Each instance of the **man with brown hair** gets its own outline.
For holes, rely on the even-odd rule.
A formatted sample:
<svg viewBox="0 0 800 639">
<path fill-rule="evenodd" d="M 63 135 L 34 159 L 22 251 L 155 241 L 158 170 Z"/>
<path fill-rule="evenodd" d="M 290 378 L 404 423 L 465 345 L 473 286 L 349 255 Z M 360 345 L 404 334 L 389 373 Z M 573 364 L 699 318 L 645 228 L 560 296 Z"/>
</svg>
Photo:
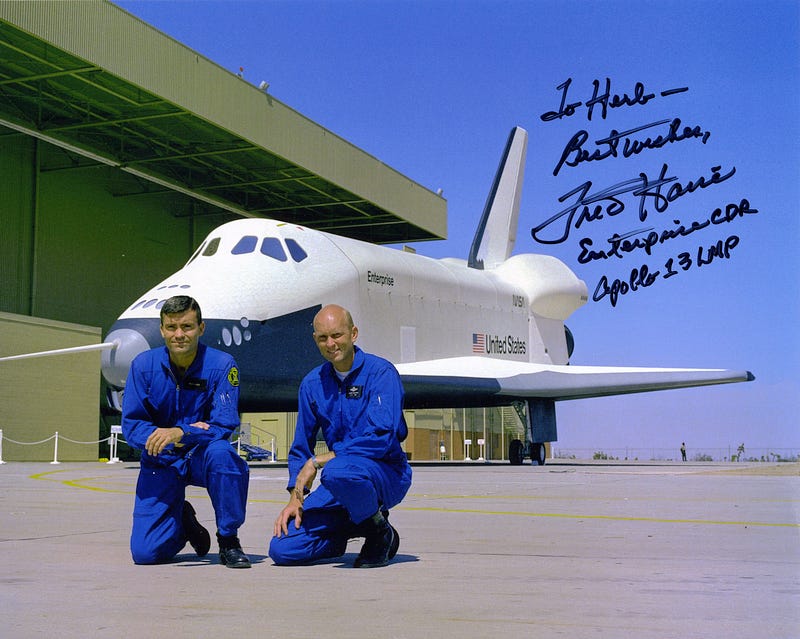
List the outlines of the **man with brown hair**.
<svg viewBox="0 0 800 639">
<path fill-rule="evenodd" d="M 237 531 L 244 522 L 250 471 L 228 439 L 239 424 L 238 405 L 238 370 L 232 356 L 199 342 L 205 329 L 199 305 L 189 296 L 176 296 L 167 300 L 161 309 L 161 333 L 166 346 L 144 351 L 133 360 L 126 383 L 122 409 L 122 430 L 128 444 L 143 451 L 134 505 L 131 553 L 136 564 L 154 564 L 169 561 L 189 542 L 199 557 L 206 555 L 210 547 L 210 534 L 198 521 L 193 507 L 185 498 L 185 487 L 189 484 L 206 487 L 215 511 L 220 562 L 231 568 L 249 568 L 251 564 L 240 545 Z"/>
</svg>

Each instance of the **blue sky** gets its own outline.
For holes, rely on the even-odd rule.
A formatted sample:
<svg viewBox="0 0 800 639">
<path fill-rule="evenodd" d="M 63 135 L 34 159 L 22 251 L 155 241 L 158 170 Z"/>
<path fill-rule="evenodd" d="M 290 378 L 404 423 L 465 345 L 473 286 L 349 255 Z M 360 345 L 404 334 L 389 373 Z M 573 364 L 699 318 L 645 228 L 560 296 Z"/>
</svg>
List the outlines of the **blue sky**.
<svg viewBox="0 0 800 639">
<path fill-rule="evenodd" d="M 754 383 L 559 403 L 559 446 L 604 448 L 633 447 L 675 448 L 684 440 L 691 450 L 745 445 L 749 448 L 800 448 L 800 340 L 798 336 L 800 237 L 800 5 L 793 1 L 597 1 L 593 2 L 483 1 L 153 1 L 121 1 L 115 3 L 230 71 L 243 70 L 247 82 L 268 81 L 273 96 L 430 189 L 442 188 L 448 203 L 449 239 L 416 246 L 425 255 L 465 257 L 508 133 L 516 124 L 529 130 L 528 162 L 515 253 L 540 252 L 558 256 L 587 283 L 591 300 L 567 322 L 576 339 L 574 364 L 664 366 L 750 369 L 757 376 Z M 559 243 L 538 243 L 530 233 L 577 199 L 558 200 L 585 184 L 592 194 L 638 178 L 651 194 L 661 174 L 673 180 L 662 187 L 662 210 L 655 210 L 656 196 L 619 195 L 624 211 L 582 224 Z M 630 240 L 692 228 L 693 223 L 704 227 L 656 244 L 586 263 L 579 257 L 588 237 L 595 252 L 611 250 L 607 238 L 634 233 Z M 651 285 L 620 295 L 613 306 L 601 282 L 626 281 L 644 266 L 656 276 Z M 673 140 L 625 155 L 623 143 L 668 136 L 672 125 Z M 552 240 L 564 234 L 566 218 L 561 218 L 536 236 Z M 616 156 L 577 161 L 612 148 L 601 140 L 617 136 Z M 560 110 L 563 96 L 572 114 L 546 120 L 541 115 Z M 604 94 L 609 80 L 610 94 L 605 115 L 602 99 L 589 111 L 592 98 Z M 643 198 L 648 215 L 641 221 L 638 206 Z M 720 223 L 719 207 L 732 221 Z"/>
</svg>

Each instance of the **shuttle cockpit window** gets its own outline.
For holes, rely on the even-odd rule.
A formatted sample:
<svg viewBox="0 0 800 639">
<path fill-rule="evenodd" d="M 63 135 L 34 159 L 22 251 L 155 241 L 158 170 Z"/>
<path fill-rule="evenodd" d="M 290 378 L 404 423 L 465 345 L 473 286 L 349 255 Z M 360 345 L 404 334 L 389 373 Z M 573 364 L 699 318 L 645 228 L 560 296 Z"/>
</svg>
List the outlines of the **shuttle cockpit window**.
<svg viewBox="0 0 800 639">
<path fill-rule="evenodd" d="M 287 257 L 282 245 L 277 237 L 267 237 L 263 239 L 261 246 L 261 253 L 282 262 L 287 261 Z"/>
<path fill-rule="evenodd" d="M 216 253 L 220 243 L 220 238 L 213 238 L 208 244 L 202 254 L 204 256 L 212 256 Z"/>
<path fill-rule="evenodd" d="M 308 256 L 306 252 L 297 242 L 297 241 L 291 238 L 287 238 L 285 241 L 290 254 L 296 262 L 301 262 Z"/>
<path fill-rule="evenodd" d="M 287 249 L 292 259 L 296 262 L 300 262 L 308 257 L 306 252 L 294 239 L 285 239 L 286 247 L 279 237 L 266 237 L 261 239 L 260 248 L 261 254 L 281 262 L 287 262 L 289 258 L 287 255 Z M 252 236 L 248 235 L 243 237 L 239 240 L 231 251 L 232 255 L 240 255 L 252 253 L 256 250 L 259 240 L 256 236 Z"/>
<path fill-rule="evenodd" d="M 252 253 L 255 249 L 258 239 L 256 236 L 243 236 L 231 251 L 233 255 L 237 255 L 249 253 Z"/>
</svg>

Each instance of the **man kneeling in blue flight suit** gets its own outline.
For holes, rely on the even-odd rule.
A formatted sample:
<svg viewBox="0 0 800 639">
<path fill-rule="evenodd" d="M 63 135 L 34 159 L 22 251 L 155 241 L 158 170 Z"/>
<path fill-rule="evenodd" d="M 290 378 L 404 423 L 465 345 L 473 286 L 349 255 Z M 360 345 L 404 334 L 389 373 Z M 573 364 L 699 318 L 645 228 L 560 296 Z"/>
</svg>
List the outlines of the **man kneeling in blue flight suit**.
<svg viewBox="0 0 800 639">
<path fill-rule="evenodd" d="M 398 373 L 389 361 L 364 352 L 354 345 L 358 332 L 348 311 L 339 306 L 329 305 L 321 309 L 314 319 L 314 339 L 326 362 L 309 373 L 300 384 L 296 432 L 288 457 L 290 499 L 275 521 L 268 554 L 277 565 L 301 564 L 344 555 L 349 538 L 364 537 L 365 541 L 353 566 L 359 568 L 385 566 L 397 553 L 400 537 L 387 520 L 389 510 L 403 499 L 411 484 L 411 470 L 400 444 L 409 434 L 402 411 L 404 393 Z M 330 452 L 316 456 L 312 452 L 320 429 Z M 319 469 L 321 483 L 313 492 L 309 492 Z"/>
<path fill-rule="evenodd" d="M 210 550 L 210 534 L 197 520 L 194 509 L 185 498 L 185 487 L 190 484 L 207 488 L 215 512 L 220 563 L 232 568 L 251 568 L 250 559 L 243 553 L 237 531 L 244 522 L 250 469 L 228 440 L 239 423 L 238 404 L 239 388 L 238 370 L 232 356 L 198 342 L 205 329 L 198 303 L 189 296 L 176 296 L 167 300 L 161 309 L 161 333 L 166 345 L 139 354 L 132 363 L 125 387 L 122 410 L 122 428 L 126 441 L 132 446 L 143 451 L 136 491 L 130 547 L 134 563 L 153 564 L 169 561 L 189 542 L 200 558 Z"/>
</svg>

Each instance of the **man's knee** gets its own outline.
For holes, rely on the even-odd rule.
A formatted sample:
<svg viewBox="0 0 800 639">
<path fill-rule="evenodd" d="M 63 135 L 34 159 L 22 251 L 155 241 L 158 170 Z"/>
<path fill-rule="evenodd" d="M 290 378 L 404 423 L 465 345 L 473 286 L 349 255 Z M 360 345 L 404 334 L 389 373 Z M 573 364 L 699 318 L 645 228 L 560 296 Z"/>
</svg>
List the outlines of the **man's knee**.
<svg viewBox="0 0 800 639">
<path fill-rule="evenodd" d="M 166 551 L 162 548 L 147 544 L 142 540 L 135 540 L 131 539 L 131 555 L 134 563 L 138 565 L 151 565 L 163 563 L 170 560 L 176 553 L 170 551 Z"/>
<path fill-rule="evenodd" d="M 346 553 L 346 543 L 342 543 L 334 544 L 328 543 L 313 551 L 303 550 L 282 544 L 274 544 L 275 537 L 270 544 L 269 555 L 276 566 L 294 566 L 310 564 L 318 561 L 340 557 Z"/>
<path fill-rule="evenodd" d="M 186 540 L 181 528 L 179 517 L 174 509 L 165 507 L 154 509 L 145 509 L 138 505 L 134 512 L 130 541 L 130 551 L 135 564 L 154 564 L 163 563 L 172 559 L 185 546 Z"/>
<path fill-rule="evenodd" d="M 249 469 L 245 461 L 239 455 L 234 447 L 226 440 L 217 440 L 208 444 L 206 448 L 206 458 L 209 464 L 213 468 L 247 474 Z"/>
<path fill-rule="evenodd" d="M 343 487 L 364 482 L 374 485 L 374 479 L 365 464 L 359 460 L 355 460 L 345 457 L 335 457 L 325 464 L 324 470 L 320 479 L 322 484 L 329 489 L 333 486 L 335 492 L 337 487 Z"/>
<path fill-rule="evenodd" d="M 154 553 L 147 550 L 142 550 L 131 548 L 131 553 L 133 561 L 136 565 L 152 565 L 162 563 L 162 560 Z"/>
<path fill-rule="evenodd" d="M 276 565 L 298 565 L 311 563 L 319 560 L 339 557 L 345 554 L 348 540 L 347 527 L 333 528 L 324 534 L 310 532 L 304 527 L 294 530 L 294 523 L 290 522 L 290 531 L 280 537 L 271 537 L 268 553 L 270 557 Z"/>
<path fill-rule="evenodd" d="M 276 565 L 289 565 L 291 562 L 291 555 L 286 552 L 286 544 L 281 543 L 281 538 L 273 537 L 270 542 L 268 551 L 268 555 Z"/>
<path fill-rule="evenodd" d="M 288 535 L 284 535 L 280 537 L 272 537 L 269 546 L 268 552 L 269 556 L 275 564 L 281 566 L 302 564 L 309 561 L 307 549 L 296 543 L 296 539 Z"/>
</svg>

